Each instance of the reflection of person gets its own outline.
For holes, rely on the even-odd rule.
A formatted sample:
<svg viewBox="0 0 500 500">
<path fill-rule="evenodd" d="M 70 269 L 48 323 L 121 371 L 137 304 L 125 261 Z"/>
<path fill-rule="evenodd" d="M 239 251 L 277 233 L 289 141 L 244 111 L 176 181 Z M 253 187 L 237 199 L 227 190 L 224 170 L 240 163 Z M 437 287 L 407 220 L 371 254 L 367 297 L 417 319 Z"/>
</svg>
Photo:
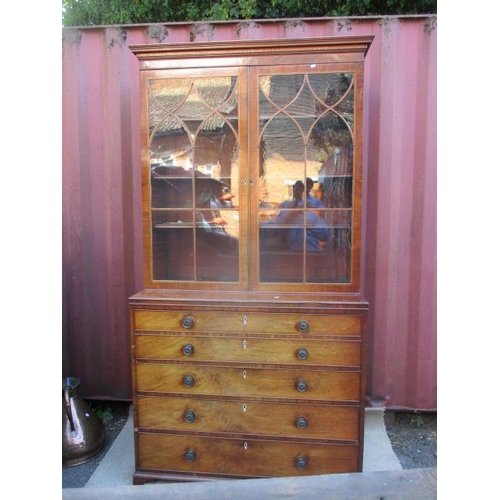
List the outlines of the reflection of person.
<svg viewBox="0 0 500 500">
<path fill-rule="evenodd" d="M 213 224 L 217 224 L 223 226 L 227 224 L 226 220 L 221 216 L 219 209 L 222 208 L 228 208 L 232 207 L 232 201 L 231 201 L 234 196 L 230 191 L 228 187 L 224 186 L 221 191 L 221 193 L 217 193 L 217 195 L 212 195 L 209 200 L 212 211 L 213 218 L 209 222 Z"/>
<path fill-rule="evenodd" d="M 324 197 L 324 187 L 323 183 L 319 183 L 318 187 L 316 190 L 315 195 L 316 199 L 320 200 L 323 205 L 324 205 L 323 199 Z"/>
<path fill-rule="evenodd" d="M 199 236 L 199 244 L 208 244 L 212 249 L 223 253 L 227 251 L 237 252 L 239 242 L 237 238 L 227 233 L 224 227 L 227 223 L 219 209 L 231 207 L 234 196 L 230 191 L 229 187 L 222 183 L 218 183 L 203 190 L 197 201 L 197 206 L 209 208 L 210 210 L 199 211 L 198 214 L 201 219 L 204 230 Z"/>
<path fill-rule="evenodd" d="M 310 193 L 314 183 L 312 179 L 308 177 L 306 180 L 306 202 L 308 205 L 310 204 L 312 208 L 323 209 L 325 208 L 323 203 L 320 199 L 316 197 L 311 195 Z"/>
<path fill-rule="evenodd" d="M 231 199 L 235 197 L 230 191 L 229 187 L 223 183 L 217 182 L 218 183 L 213 183 L 203 190 L 197 200 L 197 206 L 210 208 L 210 213 L 206 212 L 206 216 L 200 211 L 200 215 L 205 226 L 208 232 L 210 229 L 209 224 L 223 226 L 227 224 L 226 220 L 221 215 L 220 208 L 229 208 L 233 205 Z"/>
<path fill-rule="evenodd" d="M 299 208 L 303 207 L 303 196 L 305 188 L 303 181 L 297 180 L 293 186 L 292 200 L 288 200 L 281 203 L 279 206 L 280 209 Z"/>
<path fill-rule="evenodd" d="M 293 196 L 292 200 L 288 200 L 283 202 L 279 205 L 279 208 L 303 208 L 303 194 L 305 190 L 303 181 L 297 180 L 293 187 Z M 316 197 L 311 195 L 311 190 L 314 184 L 314 181 L 309 176 L 306 180 L 306 202 L 311 208 L 318 209 L 324 209 L 325 207 L 323 203 L 320 199 Z"/>
<path fill-rule="evenodd" d="M 286 235 L 286 241 L 289 249 L 293 251 L 303 251 L 304 223 L 304 219 L 306 226 L 306 251 L 311 252 L 322 252 L 328 238 L 328 232 L 326 224 L 322 217 L 319 216 L 315 210 L 298 211 L 286 210 L 281 210 L 276 218 L 275 223 L 290 226 L 287 230 Z M 293 187 L 293 199 L 284 202 L 278 207 L 281 209 L 288 209 L 301 208 L 305 205 L 303 199 L 305 188 L 304 183 L 298 179 Z M 317 208 L 324 207 L 320 200 L 315 199 L 317 203 L 314 205 L 308 200 L 306 206 L 308 208 Z"/>
</svg>

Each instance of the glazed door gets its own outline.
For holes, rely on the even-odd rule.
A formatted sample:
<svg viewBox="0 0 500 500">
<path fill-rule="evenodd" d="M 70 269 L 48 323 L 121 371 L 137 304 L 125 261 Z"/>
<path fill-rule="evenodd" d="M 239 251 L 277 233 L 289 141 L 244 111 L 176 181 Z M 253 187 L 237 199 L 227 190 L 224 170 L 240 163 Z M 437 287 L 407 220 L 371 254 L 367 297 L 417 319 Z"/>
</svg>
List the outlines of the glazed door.
<svg viewBox="0 0 500 500">
<path fill-rule="evenodd" d="M 143 73 L 143 106 L 146 111 L 143 129 L 147 131 L 147 157 L 143 157 L 143 184 L 147 186 L 144 213 L 145 248 L 150 248 L 150 254 L 146 256 L 146 279 L 148 287 L 183 286 L 197 288 L 240 289 L 247 288 L 247 239 L 245 235 L 247 224 L 247 194 L 248 185 L 241 173 L 247 171 L 247 86 L 246 69 L 222 68 L 214 69 L 151 71 Z"/>
<path fill-rule="evenodd" d="M 361 207 L 361 142 L 363 62 L 345 63 L 289 64 L 284 56 L 283 63 L 234 67 L 151 70 L 143 72 L 143 128 L 147 133 L 143 165 L 145 247 L 149 252 L 145 257 L 146 286 L 150 288 L 178 288 L 233 290 L 347 292 L 359 290 Z"/>
<path fill-rule="evenodd" d="M 256 117 L 251 117 L 251 165 L 254 182 L 251 213 L 252 243 L 252 288 L 263 290 L 293 290 L 308 284 L 307 290 L 349 290 L 358 288 L 356 268 L 359 264 L 360 193 L 361 183 L 357 144 L 361 144 L 361 109 L 356 100 L 362 85 L 362 65 L 343 64 L 341 72 L 335 64 L 319 64 L 315 65 L 271 66 L 251 68 L 251 108 Z"/>
</svg>

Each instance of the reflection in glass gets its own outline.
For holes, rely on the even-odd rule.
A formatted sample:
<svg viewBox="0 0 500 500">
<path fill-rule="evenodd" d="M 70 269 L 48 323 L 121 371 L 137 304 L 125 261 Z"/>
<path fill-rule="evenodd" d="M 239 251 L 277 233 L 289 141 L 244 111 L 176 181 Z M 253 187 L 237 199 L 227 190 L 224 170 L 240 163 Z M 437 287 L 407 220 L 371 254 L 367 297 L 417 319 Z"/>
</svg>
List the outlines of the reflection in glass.
<svg viewBox="0 0 500 500">
<path fill-rule="evenodd" d="M 322 74 L 312 74 L 308 75 L 308 79 L 312 92 L 316 95 L 318 100 L 323 103 L 328 107 L 334 106 L 346 98 L 348 91 L 352 88 L 353 82 L 353 73 L 324 73 Z M 353 113 L 353 100 L 351 96 L 350 103 L 351 113 Z"/>
<path fill-rule="evenodd" d="M 172 78 L 149 81 L 149 110 L 150 142 L 153 280 L 215 281 L 239 281 L 238 152 L 238 87 L 236 77 L 201 77 L 197 78 Z"/>
<path fill-rule="evenodd" d="M 226 220 L 230 218 L 230 214 L 218 211 L 197 211 L 197 220 L 202 222 L 197 227 L 196 233 L 197 279 L 205 281 L 236 281 L 238 278 L 238 251 L 239 241 L 235 234 L 238 234 L 237 220 L 232 223 Z"/>
<path fill-rule="evenodd" d="M 152 237 L 153 275 L 157 280 L 194 280 L 194 257 L 192 249 L 194 240 L 193 223 L 192 216 L 190 211 L 158 211 L 152 213 L 152 226 L 153 226 Z"/>
<path fill-rule="evenodd" d="M 161 164 L 153 164 L 151 168 L 151 208 L 190 208 L 192 204 L 193 181 L 191 173 L 180 167 L 172 166 L 165 166 Z"/>
<path fill-rule="evenodd" d="M 307 75 L 270 75 L 261 77 L 259 96 L 260 163 L 259 170 L 259 222 L 260 282 L 321 283 L 350 283 L 353 150 L 352 129 L 354 122 L 354 79 L 351 73 L 320 73 Z"/>
</svg>

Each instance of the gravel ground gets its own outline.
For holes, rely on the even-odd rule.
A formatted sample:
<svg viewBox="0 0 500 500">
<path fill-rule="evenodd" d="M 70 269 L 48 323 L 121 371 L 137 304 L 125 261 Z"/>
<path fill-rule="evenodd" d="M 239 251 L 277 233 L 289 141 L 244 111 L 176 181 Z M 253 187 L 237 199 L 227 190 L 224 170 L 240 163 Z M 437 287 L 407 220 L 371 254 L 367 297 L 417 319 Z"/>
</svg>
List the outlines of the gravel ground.
<svg viewBox="0 0 500 500">
<path fill-rule="evenodd" d="M 385 423 L 388 436 L 391 442 L 392 447 L 400 462 L 403 469 L 425 468 L 437 466 L 437 413 L 411 412 L 394 412 L 388 411 L 385 415 Z"/>
<path fill-rule="evenodd" d="M 437 413 L 397 412 L 387 411 L 385 415 L 385 423 L 389 439 L 403 469 L 436 467 L 437 463 Z M 101 462 L 116 437 L 127 421 L 129 413 L 129 403 L 107 401 L 100 403 L 93 403 L 92 407 L 96 414 L 103 420 L 106 431 L 106 440 L 104 448 L 100 455 L 88 462 L 75 466 L 62 468 L 62 488 L 74 488 L 83 487 Z"/>
</svg>

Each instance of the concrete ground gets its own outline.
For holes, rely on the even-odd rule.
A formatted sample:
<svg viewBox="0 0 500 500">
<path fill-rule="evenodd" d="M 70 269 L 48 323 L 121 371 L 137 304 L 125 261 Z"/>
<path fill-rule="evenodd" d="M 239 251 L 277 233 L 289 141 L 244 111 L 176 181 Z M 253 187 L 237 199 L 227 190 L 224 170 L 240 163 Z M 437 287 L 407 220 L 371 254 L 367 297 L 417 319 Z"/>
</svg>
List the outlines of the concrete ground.
<svg viewBox="0 0 500 500">
<path fill-rule="evenodd" d="M 384 423 L 384 408 L 367 408 L 365 418 L 365 437 L 363 473 L 286 478 L 207 481 L 190 483 L 152 483 L 136 486 L 132 485 L 134 466 L 133 435 L 133 422 L 131 412 L 128 420 L 97 468 L 83 488 L 66 488 L 61 491 L 63 500 L 123 499 L 136 498 L 145 500 L 156 498 L 166 498 L 170 500 L 191 499 L 256 499 L 263 500 L 267 498 L 320 499 L 324 498 L 347 499 L 380 498 L 397 500 L 412 499 L 426 500 L 436 498 L 436 469 L 403 470 L 391 446 Z M 418 497 L 409 496 L 413 491 L 418 492 Z M 336 491 L 335 497 L 331 496 L 332 488 Z M 390 495 L 394 489 L 394 496 Z"/>
</svg>

